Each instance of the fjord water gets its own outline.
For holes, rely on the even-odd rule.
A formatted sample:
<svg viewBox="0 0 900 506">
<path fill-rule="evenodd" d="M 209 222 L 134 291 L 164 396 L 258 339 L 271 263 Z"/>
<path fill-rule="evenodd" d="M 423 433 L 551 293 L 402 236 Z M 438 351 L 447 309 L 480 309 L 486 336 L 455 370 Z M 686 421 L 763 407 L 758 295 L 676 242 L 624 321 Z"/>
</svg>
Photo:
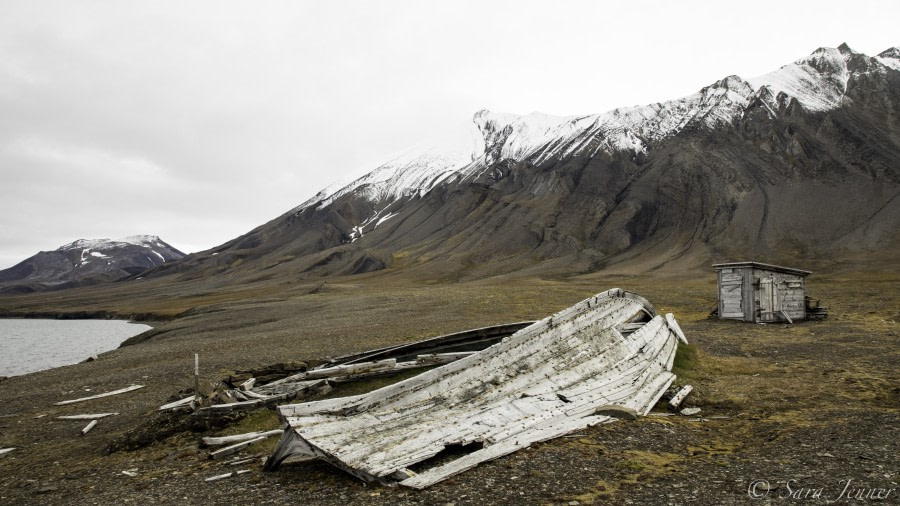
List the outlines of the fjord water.
<svg viewBox="0 0 900 506">
<path fill-rule="evenodd" d="M 0 319 L 0 376 L 14 376 L 80 362 L 91 356 L 117 348 L 124 340 L 150 329 L 149 325 L 135 324 L 120 320 L 61 320 L 39 319 Z"/>
</svg>

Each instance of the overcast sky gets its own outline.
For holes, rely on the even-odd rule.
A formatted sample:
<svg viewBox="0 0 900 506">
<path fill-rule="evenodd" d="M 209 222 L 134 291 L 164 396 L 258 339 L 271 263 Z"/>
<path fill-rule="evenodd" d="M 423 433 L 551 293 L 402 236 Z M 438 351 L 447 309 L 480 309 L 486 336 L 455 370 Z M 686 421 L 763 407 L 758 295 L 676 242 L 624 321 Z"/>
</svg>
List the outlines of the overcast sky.
<svg viewBox="0 0 900 506">
<path fill-rule="evenodd" d="M 411 144 L 462 130 L 479 108 L 513 113 L 584 114 L 681 97 L 732 73 L 747 78 L 766 73 L 823 47 L 844 43 L 871 56 L 898 44 L 900 2 L 755 1 L 735 3 L 711 2 L 421 1 L 333 1 L 241 2 L 20 0 L 0 2 L 0 268 L 8 267 L 42 250 L 50 250 L 79 238 L 118 238 L 138 234 L 154 234 L 188 253 L 223 243 L 287 211 L 342 175 L 374 168 Z"/>
</svg>

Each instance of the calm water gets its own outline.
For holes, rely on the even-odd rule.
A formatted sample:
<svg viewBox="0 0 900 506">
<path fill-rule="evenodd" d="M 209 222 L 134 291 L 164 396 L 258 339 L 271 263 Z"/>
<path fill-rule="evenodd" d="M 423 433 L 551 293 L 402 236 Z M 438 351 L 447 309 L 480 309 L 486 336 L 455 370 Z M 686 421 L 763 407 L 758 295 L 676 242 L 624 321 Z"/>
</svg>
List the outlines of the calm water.
<svg viewBox="0 0 900 506">
<path fill-rule="evenodd" d="M 80 362 L 89 357 L 116 348 L 126 339 L 150 329 L 147 325 L 130 323 L 118 320 L 53 320 L 31 319 L 0 319 L 0 376 L 14 376 Z"/>
</svg>

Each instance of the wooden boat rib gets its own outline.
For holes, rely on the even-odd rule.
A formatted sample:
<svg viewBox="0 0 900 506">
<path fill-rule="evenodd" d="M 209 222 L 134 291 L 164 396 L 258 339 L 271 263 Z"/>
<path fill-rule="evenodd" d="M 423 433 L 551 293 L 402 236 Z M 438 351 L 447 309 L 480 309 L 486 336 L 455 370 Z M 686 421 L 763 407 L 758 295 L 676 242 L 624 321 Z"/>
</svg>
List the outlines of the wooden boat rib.
<svg viewBox="0 0 900 506">
<path fill-rule="evenodd" d="M 675 378 L 671 371 L 678 341 L 685 338 L 672 315 L 659 316 L 644 298 L 617 288 L 594 296 L 520 330 L 491 347 L 409 379 L 362 395 L 279 407 L 287 428 L 265 467 L 274 470 L 285 458 L 301 456 L 320 458 L 364 480 L 423 488 L 485 461 L 505 455 L 532 444 L 615 419 L 605 413 L 612 407 L 643 415 L 650 411 Z M 461 449 L 458 459 L 436 458 L 448 448 Z"/>
</svg>

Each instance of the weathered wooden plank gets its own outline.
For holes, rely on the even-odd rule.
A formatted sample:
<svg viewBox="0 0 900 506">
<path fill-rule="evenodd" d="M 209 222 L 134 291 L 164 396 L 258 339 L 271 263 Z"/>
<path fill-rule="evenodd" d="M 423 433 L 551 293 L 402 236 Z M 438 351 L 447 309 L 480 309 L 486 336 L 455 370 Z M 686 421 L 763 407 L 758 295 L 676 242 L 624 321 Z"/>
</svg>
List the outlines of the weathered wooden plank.
<svg viewBox="0 0 900 506">
<path fill-rule="evenodd" d="M 55 405 L 65 405 L 80 402 L 97 399 L 129 392 L 142 388 L 143 388 L 143 385 L 131 385 L 131 386 L 121 389 L 104 393 L 81 398 L 74 399 L 62 401 L 53 404 Z"/>
<path fill-rule="evenodd" d="M 209 455 L 210 459 L 217 460 L 221 459 L 227 456 L 238 452 L 258 442 L 266 440 L 268 436 L 260 436 L 252 439 L 240 442 L 212 452 Z"/>
<path fill-rule="evenodd" d="M 97 425 L 98 421 L 97 419 L 93 420 L 86 426 L 81 430 L 81 435 L 85 435 L 90 431 Z"/>
<path fill-rule="evenodd" d="M 235 475 L 235 473 L 233 472 L 227 472 L 229 473 L 218 474 L 220 475 L 215 475 L 204 480 L 206 482 L 211 482 L 229 478 Z"/>
<path fill-rule="evenodd" d="M 196 396 L 192 395 L 182 399 L 165 404 L 159 407 L 158 410 L 163 411 L 189 406 L 193 402 L 196 400 Z"/>
<path fill-rule="evenodd" d="M 252 390 L 255 384 L 256 380 L 257 379 L 252 377 L 242 383 L 239 387 L 242 390 L 247 391 Z"/>
<path fill-rule="evenodd" d="M 283 429 L 274 429 L 276 430 L 264 431 L 258 431 L 247 433 L 228 436 L 222 436 L 214 437 L 210 436 L 201 438 L 203 443 L 208 446 L 216 446 L 224 444 L 234 443 L 261 438 L 259 437 L 266 438 L 274 436 L 279 436 L 283 433 Z"/>
<path fill-rule="evenodd" d="M 683 332 L 674 317 L 673 313 L 666 313 L 665 317 L 667 324 L 670 330 L 672 330 L 680 341 L 684 344 L 688 344 L 687 340 Z"/>
<path fill-rule="evenodd" d="M 676 393 L 669 402 L 668 405 L 669 410 L 673 411 L 677 411 L 680 406 L 686 397 L 694 388 L 690 385 L 686 385 Z"/>
<path fill-rule="evenodd" d="M 58 419 L 65 420 L 95 420 L 103 418 L 110 416 L 118 415 L 120 413 L 114 412 L 112 413 L 84 414 L 76 415 L 69 415 L 55 417 Z"/>
</svg>

